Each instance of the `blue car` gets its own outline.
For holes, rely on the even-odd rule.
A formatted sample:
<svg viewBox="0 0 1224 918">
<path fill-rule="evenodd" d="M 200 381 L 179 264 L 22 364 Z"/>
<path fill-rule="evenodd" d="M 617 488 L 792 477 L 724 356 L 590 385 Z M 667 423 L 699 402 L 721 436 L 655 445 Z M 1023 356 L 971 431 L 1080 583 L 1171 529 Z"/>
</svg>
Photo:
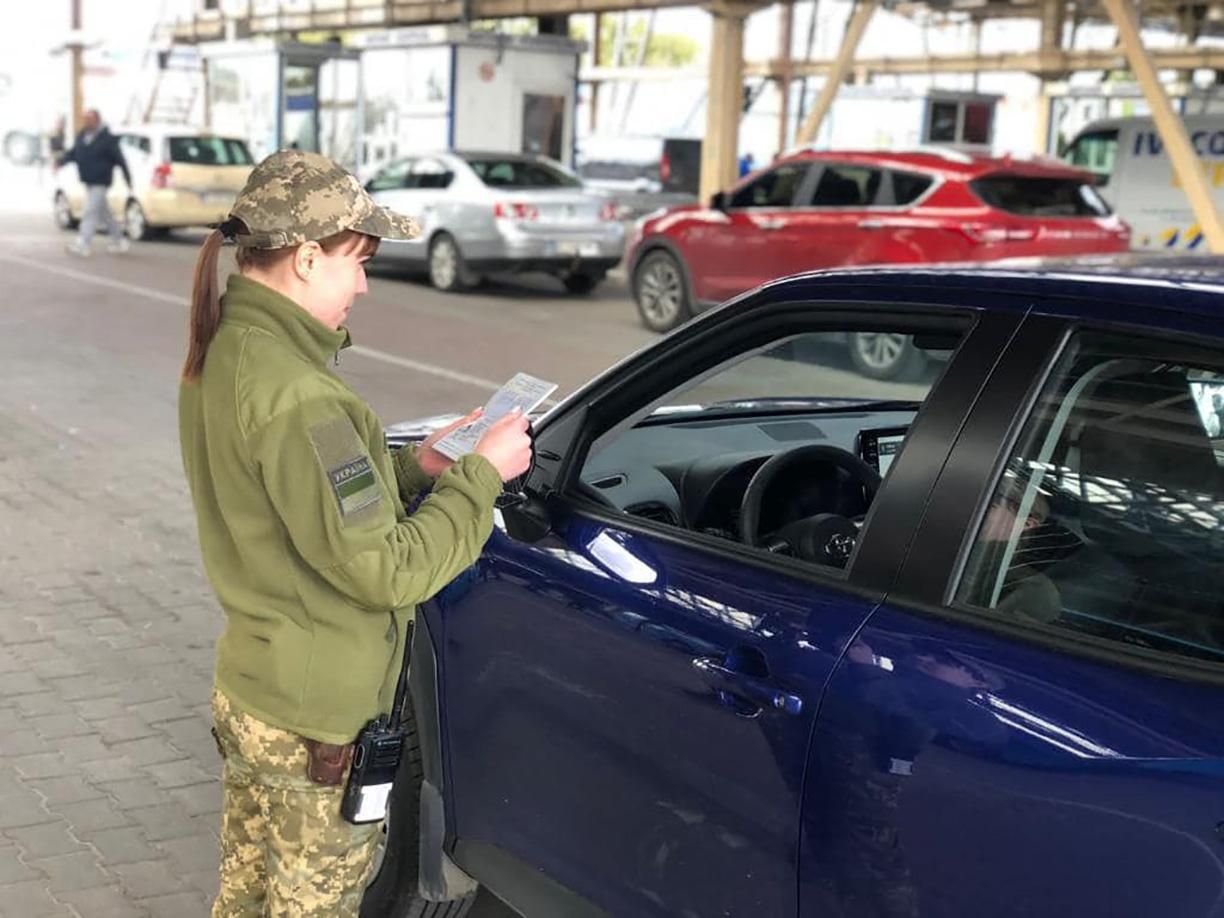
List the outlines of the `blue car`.
<svg viewBox="0 0 1224 918">
<path fill-rule="evenodd" d="M 536 463 L 516 497 L 505 499 L 485 557 L 421 611 L 414 636 L 412 748 L 394 795 L 385 858 L 367 897 L 365 915 L 463 916 L 481 885 L 524 916 L 942 918 L 1224 916 L 1224 287 L 1200 272 L 1168 266 L 1111 276 L 1090 270 L 946 269 L 833 272 L 778 281 L 705 315 L 599 377 L 536 424 Z M 903 336 L 926 357 L 920 376 L 901 383 L 864 376 L 846 354 L 847 335 Z"/>
</svg>

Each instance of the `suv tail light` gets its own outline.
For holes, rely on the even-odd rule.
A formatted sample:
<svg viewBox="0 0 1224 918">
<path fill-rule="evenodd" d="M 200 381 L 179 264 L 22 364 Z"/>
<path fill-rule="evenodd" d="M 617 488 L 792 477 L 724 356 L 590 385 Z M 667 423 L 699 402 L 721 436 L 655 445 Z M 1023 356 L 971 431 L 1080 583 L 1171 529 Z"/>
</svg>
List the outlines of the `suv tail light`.
<svg viewBox="0 0 1224 918">
<path fill-rule="evenodd" d="M 965 223 L 960 225 L 960 229 L 974 244 L 985 244 L 1015 242 L 1029 242 L 1035 240 L 1037 236 L 1037 229 L 1033 228 L 997 225 L 978 223 Z"/>
<path fill-rule="evenodd" d="M 494 206 L 494 215 L 496 219 L 507 219 L 521 221 L 536 221 L 539 217 L 539 211 L 536 206 L 520 202 L 497 202 Z"/>
<path fill-rule="evenodd" d="M 151 182 L 152 187 L 158 189 L 164 189 L 172 186 L 171 165 L 169 162 L 164 162 L 155 167 L 152 175 Z"/>
<path fill-rule="evenodd" d="M 665 184 L 671 177 L 671 161 L 669 153 L 665 151 L 662 155 L 660 162 L 659 171 L 660 178 Z"/>
<path fill-rule="evenodd" d="M 608 201 L 603 204 L 601 208 L 601 212 L 600 216 L 602 221 L 608 222 L 612 222 L 619 219 L 619 208 L 615 203 Z"/>
</svg>

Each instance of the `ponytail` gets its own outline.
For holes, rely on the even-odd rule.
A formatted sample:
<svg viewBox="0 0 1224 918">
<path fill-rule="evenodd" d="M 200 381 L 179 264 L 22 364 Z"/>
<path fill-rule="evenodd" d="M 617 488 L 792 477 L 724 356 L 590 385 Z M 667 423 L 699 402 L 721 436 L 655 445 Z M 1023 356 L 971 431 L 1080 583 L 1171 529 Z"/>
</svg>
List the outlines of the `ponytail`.
<svg viewBox="0 0 1224 918">
<path fill-rule="evenodd" d="M 206 239 L 199 252 L 195 266 L 189 323 L 189 346 L 182 372 L 182 379 L 187 382 L 197 381 L 202 371 L 208 347 L 216 333 L 221 319 L 221 310 L 217 272 L 218 253 L 224 239 L 220 230 L 213 230 Z"/>
</svg>

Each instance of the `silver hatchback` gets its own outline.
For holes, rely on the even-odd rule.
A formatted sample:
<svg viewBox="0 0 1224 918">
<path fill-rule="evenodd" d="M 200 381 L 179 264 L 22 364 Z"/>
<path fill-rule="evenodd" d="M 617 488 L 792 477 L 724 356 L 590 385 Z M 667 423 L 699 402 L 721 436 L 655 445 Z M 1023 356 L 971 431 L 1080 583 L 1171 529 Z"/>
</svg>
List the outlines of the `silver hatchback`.
<svg viewBox="0 0 1224 918">
<path fill-rule="evenodd" d="M 383 244 L 379 259 L 394 259 L 426 269 L 434 287 L 451 292 L 476 284 L 484 273 L 542 271 L 558 276 L 571 293 L 590 293 L 622 259 L 626 233 L 607 197 L 585 189 L 581 180 L 557 162 L 538 156 L 500 153 L 446 152 L 411 157 L 391 163 L 375 175 L 365 186 L 379 203 L 417 218 L 422 227 L 421 239 L 412 242 Z"/>
</svg>

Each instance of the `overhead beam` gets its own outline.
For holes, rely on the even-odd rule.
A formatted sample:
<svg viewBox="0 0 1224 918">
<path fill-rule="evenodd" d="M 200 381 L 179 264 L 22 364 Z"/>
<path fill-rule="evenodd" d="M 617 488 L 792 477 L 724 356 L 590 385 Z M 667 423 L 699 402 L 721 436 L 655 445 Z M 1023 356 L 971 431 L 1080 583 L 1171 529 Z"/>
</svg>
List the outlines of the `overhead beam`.
<svg viewBox="0 0 1224 918">
<path fill-rule="evenodd" d="M 1188 199 L 1196 219 L 1213 254 L 1224 254 L 1224 224 L 1183 122 L 1175 112 L 1164 88 L 1161 84 L 1151 57 L 1142 45 L 1138 15 L 1132 0 L 1100 0 L 1118 31 L 1118 39 L 1148 103 L 1153 119 L 1168 152 L 1176 176 Z"/>
<path fill-rule="evenodd" d="M 1002 72 L 1015 71 L 1055 77 L 1062 72 L 1127 69 L 1130 63 L 1122 50 L 1095 50 L 1091 51 L 1064 51 L 1043 56 L 1040 52 L 1030 52 L 990 55 L 944 55 L 928 57 L 912 57 L 859 59 L 853 62 L 855 69 L 878 74 L 913 74 Z M 1224 49 L 1191 49 L 1183 48 L 1149 52 L 1149 59 L 1157 70 L 1224 69 Z M 794 61 L 791 66 L 792 77 L 828 75 L 833 69 L 837 61 L 827 60 Z M 777 77 L 782 68 L 777 61 L 747 63 L 744 71 L 747 76 Z"/>
<path fill-rule="evenodd" d="M 846 28 L 841 47 L 827 74 L 818 99 L 796 134 L 795 142 L 797 146 L 805 146 L 811 143 L 816 135 L 852 65 L 861 40 L 878 6 L 878 0 L 860 0 L 851 16 Z"/>
</svg>

